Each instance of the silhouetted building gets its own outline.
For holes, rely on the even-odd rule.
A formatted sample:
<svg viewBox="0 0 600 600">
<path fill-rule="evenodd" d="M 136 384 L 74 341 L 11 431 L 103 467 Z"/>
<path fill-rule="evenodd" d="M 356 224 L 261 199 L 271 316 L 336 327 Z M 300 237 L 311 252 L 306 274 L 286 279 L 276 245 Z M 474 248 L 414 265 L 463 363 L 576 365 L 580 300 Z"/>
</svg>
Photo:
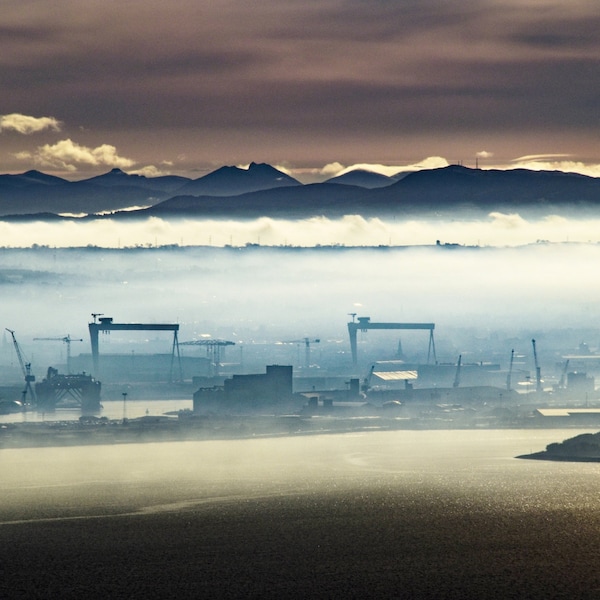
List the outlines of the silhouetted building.
<svg viewBox="0 0 600 600">
<path fill-rule="evenodd" d="M 282 409 L 289 405 L 293 397 L 292 381 L 293 367 L 289 366 L 270 365 L 266 367 L 266 374 L 233 375 L 233 377 L 224 381 L 223 387 L 201 388 L 193 394 L 194 412 L 204 412 L 208 410 L 243 411 L 270 410 Z"/>
</svg>

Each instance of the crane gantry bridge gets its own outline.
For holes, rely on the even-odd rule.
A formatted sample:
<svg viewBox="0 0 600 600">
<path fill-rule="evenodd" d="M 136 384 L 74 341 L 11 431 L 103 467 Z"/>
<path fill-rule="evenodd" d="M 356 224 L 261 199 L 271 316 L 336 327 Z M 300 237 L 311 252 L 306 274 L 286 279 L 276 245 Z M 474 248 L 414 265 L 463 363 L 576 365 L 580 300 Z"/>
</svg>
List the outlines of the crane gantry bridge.
<svg viewBox="0 0 600 600">
<path fill-rule="evenodd" d="M 355 321 L 356 313 L 351 313 L 353 320 L 348 323 L 348 327 L 353 364 L 356 366 L 358 358 L 357 353 L 357 332 L 360 331 L 366 332 L 368 330 L 429 330 L 429 344 L 427 362 L 429 363 L 432 354 L 435 364 L 437 361 L 433 332 L 435 328 L 435 323 L 414 323 L 392 322 L 371 322 L 369 317 L 358 317 Z"/>
<path fill-rule="evenodd" d="M 173 337 L 169 380 L 173 381 L 173 374 L 176 357 L 178 366 L 180 380 L 183 378 L 179 348 L 178 338 L 179 324 L 115 323 L 112 317 L 105 317 L 100 313 L 91 313 L 94 321 L 88 325 L 90 336 L 94 374 L 97 376 L 101 373 L 101 369 L 99 347 L 99 332 L 108 333 L 112 331 L 173 331 Z"/>
</svg>

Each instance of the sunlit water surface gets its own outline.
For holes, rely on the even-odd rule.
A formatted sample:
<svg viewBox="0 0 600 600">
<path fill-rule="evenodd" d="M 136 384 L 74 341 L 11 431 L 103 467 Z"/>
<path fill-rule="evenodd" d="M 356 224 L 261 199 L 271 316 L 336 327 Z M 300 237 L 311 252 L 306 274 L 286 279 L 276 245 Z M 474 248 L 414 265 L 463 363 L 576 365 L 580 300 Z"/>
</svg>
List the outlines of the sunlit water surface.
<svg viewBox="0 0 600 600">
<path fill-rule="evenodd" d="M 0 450 L 0 554 L 6 569 L 0 586 L 1 598 L 168 598 L 368 598 L 597 598 L 600 591 L 597 560 L 600 550 L 600 464 L 543 462 L 514 458 L 580 433 L 574 430 L 488 430 L 484 431 L 398 431 L 233 440 L 31 449 Z"/>
<path fill-rule="evenodd" d="M 515 456 L 544 449 L 547 444 L 577 435 L 577 430 L 473 430 L 467 431 L 401 431 L 215 441 L 156 443 L 33 449 L 5 449 L 0 451 L 0 473 L 3 522 L 19 519 L 59 518 L 83 514 L 116 514 L 123 511 L 179 510 L 183 505 L 252 497 L 318 493 L 344 490 L 407 489 L 458 499 L 467 507 L 472 503 L 483 502 L 500 510 L 511 510 L 531 506 L 550 509 L 583 507 L 600 504 L 597 492 L 600 481 L 600 463 L 565 463 L 519 460 Z M 40 494 L 46 499 L 42 516 L 36 507 Z"/>
</svg>

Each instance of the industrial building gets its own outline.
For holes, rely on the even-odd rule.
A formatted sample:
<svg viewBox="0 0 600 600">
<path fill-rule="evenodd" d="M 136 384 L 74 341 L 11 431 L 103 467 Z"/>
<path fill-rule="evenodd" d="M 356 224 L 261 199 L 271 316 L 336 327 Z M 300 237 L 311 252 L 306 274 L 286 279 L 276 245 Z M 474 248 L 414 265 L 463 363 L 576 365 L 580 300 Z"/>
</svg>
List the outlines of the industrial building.
<svg viewBox="0 0 600 600">
<path fill-rule="evenodd" d="M 293 366 L 270 365 L 266 367 L 266 374 L 252 374 L 236 375 L 224 381 L 224 385 L 198 389 L 193 396 L 194 413 L 200 413 L 214 411 L 225 411 L 248 412 L 260 410 L 279 411 L 289 408 L 294 404 L 293 387 L 292 383 L 293 371 Z"/>
</svg>

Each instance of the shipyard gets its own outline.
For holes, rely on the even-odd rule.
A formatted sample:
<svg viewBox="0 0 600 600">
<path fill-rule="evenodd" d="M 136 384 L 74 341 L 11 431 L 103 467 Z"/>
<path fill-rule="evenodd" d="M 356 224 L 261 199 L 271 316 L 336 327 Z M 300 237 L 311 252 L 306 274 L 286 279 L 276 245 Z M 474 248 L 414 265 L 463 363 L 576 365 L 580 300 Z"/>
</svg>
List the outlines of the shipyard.
<svg viewBox="0 0 600 600">
<path fill-rule="evenodd" d="M 600 501 L 597 488 L 600 469 L 600 134 L 600 4 L 599 0 L 318 2 L 5 2 L 2 7 L 0 75 L 0 600 L 215 599 L 308 600 L 594 600 L 600 597 Z"/>
<path fill-rule="evenodd" d="M 74 354 L 70 344 L 85 340 L 69 336 L 33 338 L 32 342 L 64 344 L 66 363 L 48 367 L 44 377 L 37 379 L 14 330 L 6 328 L 4 347 L 11 346 L 23 377 L 19 396 L 17 382 L 0 390 L 0 447 L 14 447 L 196 440 L 407 429 L 545 428 L 594 426 L 600 424 L 600 401 L 593 374 L 600 359 L 584 342 L 573 352 L 564 351 L 551 367 L 541 364 L 535 339 L 530 339 L 529 355 L 507 348 L 507 364 L 481 360 L 467 363 L 460 354 L 453 363 L 437 359 L 435 323 L 379 322 L 352 312 L 346 326 L 348 342 L 340 360 L 336 339 L 337 362 L 323 369 L 317 362 L 328 362 L 327 340 L 307 337 L 258 345 L 257 361 L 287 354 L 293 364 L 266 364 L 263 373 L 245 372 L 242 362 L 228 361 L 237 344 L 229 340 L 206 338 L 180 341 L 179 323 L 124 323 L 94 312 L 88 327 L 91 351 Z M 123 345 L 107 338 L 114 332 L 160 332 L 163 352 L 143 354 L 127 347 L 129 354 L 107 351 L 107 346 Z M 373 333 L 387 332 L 388 349 L 372 343 Z M 148 411 L 155 399 L 162 399 L 163 412 Z M 245 344 L 246 360 L 250 361 L 251 344 Z M 414 347 L 408 350 L 405 336 Z"/>
</svg>

